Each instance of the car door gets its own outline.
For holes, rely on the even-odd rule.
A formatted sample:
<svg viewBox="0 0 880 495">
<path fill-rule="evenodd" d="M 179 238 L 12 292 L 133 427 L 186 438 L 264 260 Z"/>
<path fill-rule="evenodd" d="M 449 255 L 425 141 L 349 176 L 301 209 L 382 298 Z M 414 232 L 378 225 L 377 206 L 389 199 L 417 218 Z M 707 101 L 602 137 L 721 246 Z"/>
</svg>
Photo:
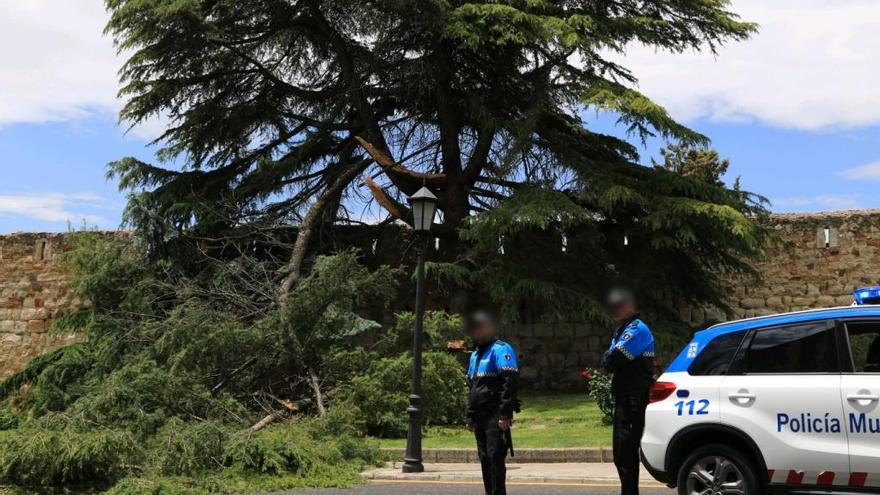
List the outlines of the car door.
<svg viewBox="0 0 880 495">
<path fill-rule="evenodd" d="M 840 358 L 838 351 L 838 331 L 831 320 L 754 329 L 741 348 L 735 367 L 723 381 L 720 392 L 721 420 L 747 434 L 756 444 L 763 455 L 771 482 L 804 485 L 824 485 L 839 484 L 849 471 L 849 459 L 846 433 L 842 420 Z"/>
<path fill-rule="evenodd" d="M 855 321 L 846 323 L 846 333 L 847 351 L 844 357 L 850 361 L 844 364 L 852 368 L 841 376 L 841 395 L 848 434 L 851 471 L 848 485 L 854 487 L 880 487 L 880 320 L 875 321 Z"/>
</svg>

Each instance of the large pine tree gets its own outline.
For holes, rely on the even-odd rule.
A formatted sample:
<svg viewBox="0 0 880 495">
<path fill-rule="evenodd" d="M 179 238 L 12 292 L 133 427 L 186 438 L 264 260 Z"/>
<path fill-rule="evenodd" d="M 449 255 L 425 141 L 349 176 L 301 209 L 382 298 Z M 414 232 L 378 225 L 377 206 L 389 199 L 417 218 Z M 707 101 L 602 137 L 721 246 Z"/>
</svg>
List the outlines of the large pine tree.
<svg viewBox="0 0 880 495">
<path fill-rule="evenodd" d="M 442 240 L 440 273 L 460 285 L 478 285 L 512 308 L 527 300 L 589 313 L 601 285 L 622 275 L 694 301 L 720 302 L 716 270 L 747 270 L 742 258 L 759 254 L 763 232 L 753 219 L 764 210 L 748 196 L 720 186 L 637 165 L 637 148 L 623 140 L 591 131 L 581 116 L 588 110 L 613 111 L 636 140 L 656 135 L 685 144 L 704 144 L 707 139 L 672 120 L 663 108 L 633 89 L 637 78 L 619 62 L 634 42 L 669 51 L 714 50 L 726 41 L 745 39 L 756 27 L 726 10 L 728 0 L 247 0 L 106 0 L 112 16 L 107 29 L 129 59 L 121 72 L 127 102 L 121 117 L 132 125 L 158 115 L 170 122 L 159 141 L 158 166 L 127 158 L 110 165 L 123 188 L 147 191 L 131 200 L 135 218 L 211 235 L 245 224 L 301 226 L 280 295 L 281 301 L 296 282 L 312 235 L 318 226 L 345 217 L 346 209 L 367 199 L 377 201 L 391 217 L 409 220 L 404 197 L 425 184 L 439 195 L 442 218 L 434 231 Z"/>
</svg>

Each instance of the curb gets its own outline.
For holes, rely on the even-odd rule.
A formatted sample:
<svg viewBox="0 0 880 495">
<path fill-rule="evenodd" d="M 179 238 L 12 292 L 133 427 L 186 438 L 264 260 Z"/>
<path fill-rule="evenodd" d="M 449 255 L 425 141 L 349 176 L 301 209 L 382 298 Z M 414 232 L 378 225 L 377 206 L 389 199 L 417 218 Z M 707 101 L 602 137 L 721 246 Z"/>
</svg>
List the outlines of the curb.
<svg viewBox="0 0 880 495">
<path fill-rule="evenodd" d="M 560 463 L 599 463 L 614 462 L 611 448 L 523 448 L 515 449 L 515 457 L 507 457 L 507 463 L 512 464 L 541 463 L 545 464 Z M 452 463 L 474 463 L 479 462 L 475 448 L 466 449 L 462 448 L 430 448 L 423 449 L 422 456 L 425 463 L 447 464 Z M 382 448 L 381 452 L 384 460 L 392 462 L 400 462 L 404 459 L 405 448 Z"/>
<path fill-rule="evenodd" d="M 385 470 L 374 470 L 361 473 L 362 477 L 369 482 L 410 483 L 434 483 L 438 484 L 451 483 L 482 484 L 482 479 L 479 471 L 470 473 L 466 472 L 446 471 L 441 471 L 405 474 L 398 471 L 399 465 L 395 463 L 393 471 Z M 548 484 L 552 485 L 597 486 L 620 487 L 619 480 L 615 477 L 593 474 L 588 474 L 580 476 L 551 474 L 543 475 L 535 473 L 529 474 L 517 474 L 515 470 L 507 472 L 507 483 L 511 485 L 522 484 L 527 485 Z M 645 488 L 664 488 L 664 485 L 653 480 L 641 479 L 638 486 Z"/>
</svg>

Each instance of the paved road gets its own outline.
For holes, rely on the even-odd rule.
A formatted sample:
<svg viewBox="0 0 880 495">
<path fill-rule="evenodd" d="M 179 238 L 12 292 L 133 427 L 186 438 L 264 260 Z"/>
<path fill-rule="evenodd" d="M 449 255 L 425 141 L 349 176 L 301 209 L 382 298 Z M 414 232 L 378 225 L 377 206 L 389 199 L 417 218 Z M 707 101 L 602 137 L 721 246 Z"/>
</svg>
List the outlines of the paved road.
<svg viewBox="0 0 880 495">
<path fill-rule="evenodd" d="M 419 483 L 399 482 L 373 482 L 366 485 L 344 490 L 335 489 L 327 490 L 312 490 L 292 492 L 285 492 L 285 495 L 483 495 L 482 485 L 471 483 L 458 483 L 454 484 L 423 482 Z M 619 495 L 619 488 L 615 486 L 585 485 L 576 486 L 568 485 L 537 484 L 509 484 L 507 492 L 511 495 Z M 644 487 L 640 490 L 643 495 L 674 495 L 676 491 L 663 487 Z"/>
</svg>

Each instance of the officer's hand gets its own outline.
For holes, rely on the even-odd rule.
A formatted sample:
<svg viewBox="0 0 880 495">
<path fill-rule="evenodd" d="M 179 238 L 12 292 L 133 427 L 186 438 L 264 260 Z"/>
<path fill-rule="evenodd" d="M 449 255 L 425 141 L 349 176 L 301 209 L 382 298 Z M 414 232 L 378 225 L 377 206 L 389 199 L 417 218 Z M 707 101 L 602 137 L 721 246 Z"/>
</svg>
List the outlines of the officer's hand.
<svg viewBox="0 0 880 495">
<path fill-rule="evenodd" d="M 498 426 L 501 431 L 506 431 L 510 429 L 511 425 L 510 419 L 509 418 L 501 417 L 498 421 Z"/>
<path fill-rule="evenodd" d="M 466 427 L 470 433 L 475 431 L 475 425 L 473 422 L 469 421 L 466 423 Z"/>
</svg>

